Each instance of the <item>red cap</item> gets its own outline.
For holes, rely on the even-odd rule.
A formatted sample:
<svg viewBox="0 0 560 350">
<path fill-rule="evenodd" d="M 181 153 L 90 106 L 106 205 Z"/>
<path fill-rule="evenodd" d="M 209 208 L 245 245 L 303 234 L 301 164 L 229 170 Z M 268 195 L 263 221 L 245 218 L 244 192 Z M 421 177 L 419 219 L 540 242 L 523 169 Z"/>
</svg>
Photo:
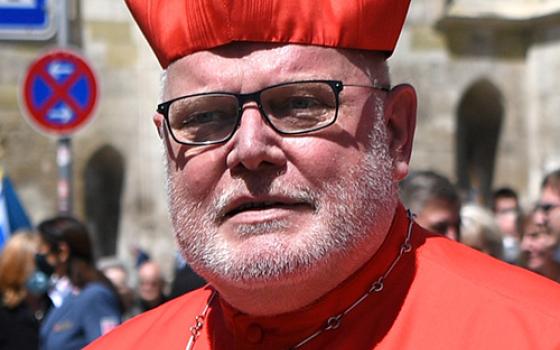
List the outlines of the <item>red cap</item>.
<svg viewBox="0 0 560 350">
<path fill-rule="evenodd" d="M 382 51 L 391 54 L 395 47 L 411 0 L 126 0 L 128 7 L 155 53 L 162 67 L 166 68 L 172 62 L 191 53 L 238 41 L 281 43 L 292 43 Z"/>
</svg>

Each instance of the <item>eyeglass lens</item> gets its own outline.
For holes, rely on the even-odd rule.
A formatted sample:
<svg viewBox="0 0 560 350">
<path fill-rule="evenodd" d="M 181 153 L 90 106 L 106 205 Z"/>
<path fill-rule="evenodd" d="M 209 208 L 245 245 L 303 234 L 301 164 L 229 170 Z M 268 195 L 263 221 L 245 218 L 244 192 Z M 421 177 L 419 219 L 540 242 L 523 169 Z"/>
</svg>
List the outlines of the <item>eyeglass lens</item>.
<svg viewBox="0 0 560 350">
<path fill-rule="evenodd" d="M 334 117 L 336 112 L 336 97 L 331 87 L 325 83 L 313 82 L 290 84 L 271 88 L 264 90 L 261 94 L 262 107 L 270 122 L 277 130 L 287 133 L 294 133 L 319 128 L 330 123 Z"/>
<path fill-rule="evenodd" d="M 175 101 L 170 106 L 168 114 L 169 125 L 174 135 L 178 141 L 195 142 L 216 141 L 226 139 L 232 133 L 237 121 L 237 99 L 231 95 L 216 95 L 202 95 L 189 97 Z"/>
<path fill-rule="evenodd" d="M 445 235 L 450 228 L 454 228 L 454 229 L 458 230 L 460 226 L 460 222 L 455 222 L 444 221 L 440 222 L 437 222 L 433 224 L 428 227 L 431 231 L 441 234 Z"/>
<path fill-rule="evenodd" d="M 545 203 L 537 203 L 535 209 L 535 211 L 541 210 L 545 213 L 547 213 L 556 208 L 560 207 L 560 205 L 559 204 Z"/>
</svg>

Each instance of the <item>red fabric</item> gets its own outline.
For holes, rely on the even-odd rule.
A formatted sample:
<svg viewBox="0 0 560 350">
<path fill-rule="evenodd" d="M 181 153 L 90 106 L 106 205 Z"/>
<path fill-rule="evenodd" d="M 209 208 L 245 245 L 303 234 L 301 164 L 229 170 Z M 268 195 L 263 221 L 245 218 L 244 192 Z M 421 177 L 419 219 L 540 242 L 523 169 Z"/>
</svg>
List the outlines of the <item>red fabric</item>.
<svg viewBox="0 0 560 350">
<path fill-rule="evenodd" d="M 172 62 L 190 53 L 223 45 L 235 41 L 243 41 L 308 44 L 333 47 L 350 48 L 384 51 L 390 53 L 394 50 L 411 0 L 209 0 L 126 0 L 131 12 L 155 53 L 162 67 L 166 68 Z"/>
<path fill-rule="evenodd" d="M 560 349 L 560 285 L 529 272 L 503 263 L 441 236 L 431 235 L 415 224 L 413 235 L 413 250 L 404 256 L 389 276 L 382 292 L 372 295 L 343 318 L 339 329 L 321 334 L 302 349 L 542 349 Z M 407 220 L 403 207 L 399 207 L 391 230 L 380 251 L 360 270 L 341 285 L 313 304 L 300 311 L 274 317 L 252 317 L 239 312 L 219 299 L 212 303 L 205 325 L 194 349 L 287 349 L 313 333 L 330 317 L 344 310 L 356 300 L 387 267 L 393 260 L 406 234 Z M 126 323 L 86 349 L 184 349 L 189 338 L 188 329 L 194 323 L 194 319 L 203 309 L 212 291 L 208 288 L 181 297 Z"/>
</svg>

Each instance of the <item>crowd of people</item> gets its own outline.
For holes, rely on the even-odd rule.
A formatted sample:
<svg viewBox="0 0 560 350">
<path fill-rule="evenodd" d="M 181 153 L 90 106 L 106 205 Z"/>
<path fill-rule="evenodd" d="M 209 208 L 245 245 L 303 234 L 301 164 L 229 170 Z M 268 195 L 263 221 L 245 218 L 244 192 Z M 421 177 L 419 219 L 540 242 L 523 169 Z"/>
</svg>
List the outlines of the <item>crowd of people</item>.
<svg viewBox="0 0 560 350">
<path fill-rule="evenodd" d="M 560 214 L 556 211 L 560 206 L 560 169 L 548 174 L 542 181 L 540 196 L 528 207 L 523 210 L 516 191 L 509 187 L 502 187 L 495 190 L 488 206 L 462 201 L 459 191 L 445 176 L 432 171 L 421 171 L 413 173 L 401 183 L 401 200 L 416 213 L 416 222 L 433 232 L 439 233 L 506 262 L 524 267 L 560 283 Z"/>
<path fill-rule="evenodd" d="M 79 349 L 124 321 L 158 306 L 175 297 L 204 285 L 205 281 L 193 272 L 181 258 L 171 285 L 167 283 L 158 263 L 142 250 L 135 249 L 135 266 L 136 288 L 132 287 L 129 269 L 118 259 L 102 259 L 96 266 L 89 233 L 84 225 L 74 217 L 58 216 L 38 224 L 35 232 L 23 232 L 13 235 L 0 254 L 0 291 L 1 295 L 0 326 L 4 331 L 0 333 L 0 349 Z M 472 203 L 462 203 L 458 189 L 444 176 L 432 171 L 413 172 L 401 185 L 400 194 L 404 204 L 413 210 L 419 225 L 511 264 L 519 265 L 560 283 L 560 169 L 547 175 L 542 182 L 541 193 L 535 204 L 523 211 L 517 194 L 512 188 L 501 188 L 494 191 L 490 207 Z"/>
<path fill-rule="evenodd" d="M 158 263 L 154 261 L 143 251 L 137 254 L 135 273 L 138 282 L 135 289 L 130 283 L 128 270 L 124 264 L 114 259 L 102 259 L 96 264 L 91 237 L 85 225 L 74 217 L 66 216 L 57 216 L 39 223 L 34 232 L 17 232 L 7 242 L 0 254 L 0 349 L 15 349 L 22 350 L 42 349 L 47 350 L 80 349 L 126 320 L 162 304 L 167 301 L 168 287 Z M 203 279 L 194 284 L 182 285 L 183 290 L 174 292 L 181 294 L 203 285 Z"/>
</svg>

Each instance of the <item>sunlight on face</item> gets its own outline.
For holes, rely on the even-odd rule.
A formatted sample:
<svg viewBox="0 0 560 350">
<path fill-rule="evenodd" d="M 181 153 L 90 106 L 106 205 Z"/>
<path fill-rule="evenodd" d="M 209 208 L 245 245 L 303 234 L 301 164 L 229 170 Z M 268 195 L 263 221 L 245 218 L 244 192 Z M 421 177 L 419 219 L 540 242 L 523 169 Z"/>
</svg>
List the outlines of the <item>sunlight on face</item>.
<svg viewBox="0 0 560 350">
<path fill-rule="evenodd" d="M 372 144 L 360 165 L 347 171 L 336 181 L 325 183 L 319 188 L 273 180 L 269 192 L 281 193 L 289 197 L 304 199 L 315 206 L 312 228 L 302 233 L 288 221 L 279 220 L 239 227 L 239 238 L 234 242 L 220 234 L 217 216 L 227 199 L 237 193 L 245 190 L 241 181 L 227 192 L 216 195 L 211 207 L 204 207 L 184 196 L 179 196 L 175 188 L 181 184 L 171 181 L 169 197 L 173 217 L 178 218 L 176 225 L 176 235 L 178 243 L 192 266 L 206 274 L 235 283 L 264 283 L 290 276 L 297 280 L 305 278 L 310 269 L 319 268 L 323 259 L 328 259 L 335 255 L 349 255 L 368 239 L 370 231 L 388 229 L 396 201 L 391 174 L 391 161 L 385 141 L 385 130 L 380 118 L 378 118 L 372 136 Z M 297 231 L 292 235 L 283 232 Z"/>
<path fill-rule="evenodd" d="M 342 262 L 372 254 L 381 243 L 391 223 L 397 200 L 387 133 L 384 122 L 382 93 L 369 90 L 348 89 L 338 120 L 333 126 L 316 133 L 290 137 L 277 134 L 252 110 L 247 111 L 233 139 L 224 144 L 207 148 L 172 148 L 173 155 L 189 154 L 184 169 L 168 162 L 168 193 L 173 223 L 180 248 L 192 267 L 209 281 L 217 281 L 242 287 L 294 283 L 314 276 L 327 265 L 332 268 Z M 327 78 L 367 84 L 368 75 L 337 50 L 298 46 L 257 50 L 232 64 L 225 58 L 215 58 L 212 64 L 229 67 L 218 77 L 198 67 L 211 61 L 200 62 L 194 74 L 200 75 L 188 81 L 188 86 L 181 85 L 184 80 L 176 79 L 171 84 L 170 95 L 195 92 L 208 76 L 214 89 L 248 93 L 279 82 L 300 79 Z M 232 206 L 237 208 L 234 201 L 250 197 L 266 202 L 266 198 L 280 199 L 280 203 L 266 203 L 273 209 L 239 210 L 230 216 Z M 253 157 L 256 153 L 249 148 L 240 149 L 250 144 L 271 157 L 259 166 L 251 163 L 230 165 L 225 159 L 236 151 L 238 157 Z M 184 72 L 176 66 L 175 76 Z"/>
</svg>

